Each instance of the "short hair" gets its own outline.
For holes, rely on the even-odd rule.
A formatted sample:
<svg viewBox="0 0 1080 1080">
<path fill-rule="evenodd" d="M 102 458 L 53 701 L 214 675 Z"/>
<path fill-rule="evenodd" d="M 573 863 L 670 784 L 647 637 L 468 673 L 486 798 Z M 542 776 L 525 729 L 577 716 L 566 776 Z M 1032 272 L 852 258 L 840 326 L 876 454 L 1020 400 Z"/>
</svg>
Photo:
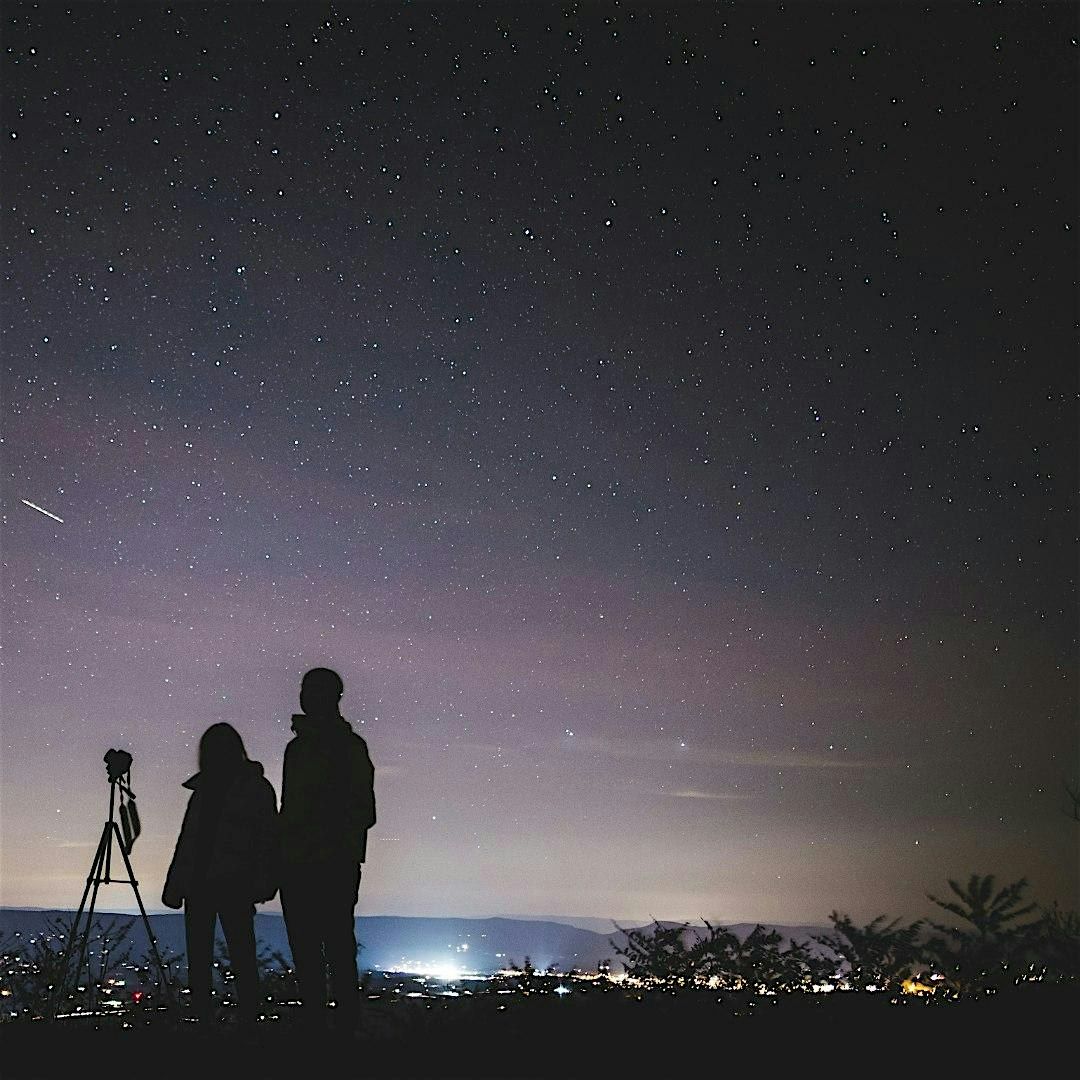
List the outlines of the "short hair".
<svg viewBox="0 0 1080 1080">
<path fill-rule="evenodd" d="M 344 691 L 344 685 L 340 675 L 332 669 L 321 667 L 309 670 L 303 677 L 301 687 L 305 691 L 320 699 L 332 698 L 336 700 L 340 699 Z"/>
</svg>

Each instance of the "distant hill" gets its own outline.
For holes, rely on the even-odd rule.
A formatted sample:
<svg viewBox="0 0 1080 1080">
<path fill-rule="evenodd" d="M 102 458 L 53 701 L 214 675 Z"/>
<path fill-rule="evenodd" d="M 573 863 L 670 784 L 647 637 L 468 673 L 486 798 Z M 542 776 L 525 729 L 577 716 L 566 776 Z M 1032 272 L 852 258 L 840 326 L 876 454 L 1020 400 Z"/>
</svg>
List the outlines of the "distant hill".
<svg viewBox="0 0 1080 1080">
<path fill-rule="evenodd" d="M 535 921 L 559 923 L 594 931 L 608 937 L 617 934 L 617 927 L 630 929 L 642 926 L 641 920 L 630 918 L 604 918 L 580 916 L 501 914 L 493 917 L 522 921 Z M 770 927 L 781 933 L 786 940 L 801 939 L 813 934 L 826 933 L 830 928 L 819 926 L 805 926 L 777 924 Z M 742 939 L 755 927 L 754 923 L 727 924 L 714 919 L 713 924 L 724 925 Z M 703 923 L 699 920 L 689 920 L 689 926 L 703 929 Z M 676 921 L 660 920 L 663 926 L 682 925 Z M 651 925 L 651 919 L 644 924 Z"/>
<path fill-rule="evenodd" d="M 639 925 L 639 921 L 634 919 L 618 919 L 578 916 L 544 915 L 521 915 L 510 913 L 498 913 L 491 916 L 479 916 L 483 918 L 502 918 L 520 921 L 545 922 L 563 924 L 597 932 L 608 936 L 615 931 L 615 924 L 628 927 Z"/>
<path fill-rule="evenodd" d="M 384 916 L 362 916 L 356 918 L 357 936 L 362 945 L 360 963 L 362 968 L 388 971 L 421 969 L 489 973 L 513 964 L 522 965 L 527 955 L 535 967 L 542 970 L 551 964 L 562 970 L 573 967 L 594 971 L 601 960 L 611 961 L 613 970 L 620 969 L 611 939 L 622 940 L 614 930 L 602 932 L 551 920 L 498 917 L 478 919 Z M 0 942 L 16 934 L 28 939 L 46 930 L 52 918 L 73 916 L 71 911 L 0 908 Z M 180 912 L 148 916 L 160 948 L 181 955 L 184 951 L 184 923 Z M 256 914 L 255 928 L 261 945 L 288 958 L 290 954 L 283 919 L 277 914 Z M 141 920 L 135 915 L 130 938 L 135 959 L 149 948 Z M 804 940 L 825 927 L 777 927 L 786 939 Z M 94 919 L 98 926 L 112 918 L 133 919 L 130 914 L 99 913 Z M 753 929 L 753 924 L 739 924 L 729 928 L 742 938 Z"/>
</svg>

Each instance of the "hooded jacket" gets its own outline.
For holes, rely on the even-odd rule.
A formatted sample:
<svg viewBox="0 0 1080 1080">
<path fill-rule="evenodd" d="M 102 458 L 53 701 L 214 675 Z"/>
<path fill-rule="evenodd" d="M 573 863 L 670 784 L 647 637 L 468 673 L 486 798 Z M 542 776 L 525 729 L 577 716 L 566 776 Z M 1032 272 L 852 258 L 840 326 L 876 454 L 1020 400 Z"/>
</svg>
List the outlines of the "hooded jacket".
<svg viewBox="0 0 1080 1080">
<path fill-rule="evenodd" d="M 168 907 L 179 908 L 194 888 L 218 896 L 240 897 L 257 903 L 273 899 L 278 887 L 279 844 L 277 802 L 272 785 L 265 779 L 263 765 L 246 759 L 218 791 L 204 773 L 197 773 L 182 784 L 192 791 L 163 891 L 163 901 Z M 217 808 L 217 825 L 205 818 Z"/>
<path fill-rule="evenodd" d="M 286 747 L 283 770 L 281 816 L 282 862 L 287 870 L 344 862 L 356 864 L 365 862 L 367 834 L 376 821 L 372 765 L 365 740 L 341 716 L 311 716 L 296 713 L 291 724 L 295 735 Z"/>
</svg>

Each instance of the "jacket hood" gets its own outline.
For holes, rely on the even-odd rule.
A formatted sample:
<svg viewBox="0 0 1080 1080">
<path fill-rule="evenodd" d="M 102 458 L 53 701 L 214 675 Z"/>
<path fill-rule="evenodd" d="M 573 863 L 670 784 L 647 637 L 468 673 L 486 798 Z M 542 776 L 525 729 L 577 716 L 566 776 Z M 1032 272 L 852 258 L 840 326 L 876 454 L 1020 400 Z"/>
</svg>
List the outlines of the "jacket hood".
<svg viewBox="0 0 1080 1080">
<path fill-rule="evenodd" d="M 350 723 L 340 716 L 312 716 L 301 713 L 292 715 L 292 730 L 299 736 L 305 737 L 324 738 L 352 734 L 353 729 Z"/>
<path fill-rule="evenodd" d="M 249 782 L 262 778 L 264 774 L 264 769 L 260 761 L 246 760 L 236 769 L 235 780 L 243 780 Z M 202 772 L 198 772 L 183 782 L 182 787 L 195 791 L 203 784 L 203 776 Z"/>
</svg>

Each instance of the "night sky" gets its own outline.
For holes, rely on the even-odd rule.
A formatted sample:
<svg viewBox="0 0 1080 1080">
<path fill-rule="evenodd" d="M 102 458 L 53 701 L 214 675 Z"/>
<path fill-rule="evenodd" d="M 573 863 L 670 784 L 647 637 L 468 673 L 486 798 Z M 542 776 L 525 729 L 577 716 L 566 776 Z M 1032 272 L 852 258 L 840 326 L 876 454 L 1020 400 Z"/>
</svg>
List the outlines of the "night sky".
<svg viewBox="0 0 1080 1080">
<path fill-rule="evenodd" d="M 824 922 L 830 910 L 919 916 L 950 875 L 1029 876 L 1037 899 L 1077 904 L 1080 829 L 1065 814 L 1064 780 L 1077 778 L 1076 8 L 1072 5 L 892 5 L 404 4 L 6 5 L 3 16 L 3 441 L 2 904 L 76 906 L 108 808 L 103 751 L 129 748 L 144 831 L 133 854 L 146 900 L 156 908 L 204 728 L 231 721 L 277 789 L 301 674 L 316 664 L 337 668 L 347 685 L 341 708 L 370 744 L 379 806 L 358 913 L 477 915 L 504 913 Z M 116 885 L 102 906 L 131 904 Z"/>
</svg>

